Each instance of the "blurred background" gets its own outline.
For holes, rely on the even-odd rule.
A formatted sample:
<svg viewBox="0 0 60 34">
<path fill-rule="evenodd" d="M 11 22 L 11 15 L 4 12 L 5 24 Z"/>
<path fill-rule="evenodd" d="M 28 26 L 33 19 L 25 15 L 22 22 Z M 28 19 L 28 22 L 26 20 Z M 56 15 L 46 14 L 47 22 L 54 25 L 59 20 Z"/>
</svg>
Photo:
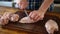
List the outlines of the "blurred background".
<svg viewBox="0 0 60 34">
<path fill-rule="evenodd" d="M 4 6 L 13 7 L 18 8 L 18 7 L 15 2 L 17 1 L 15 0 L 0 0 L 0 6 Z M 54 11 L 56 12 L 60 12 L 60 0 L 54 0 Z"/>
</svg>

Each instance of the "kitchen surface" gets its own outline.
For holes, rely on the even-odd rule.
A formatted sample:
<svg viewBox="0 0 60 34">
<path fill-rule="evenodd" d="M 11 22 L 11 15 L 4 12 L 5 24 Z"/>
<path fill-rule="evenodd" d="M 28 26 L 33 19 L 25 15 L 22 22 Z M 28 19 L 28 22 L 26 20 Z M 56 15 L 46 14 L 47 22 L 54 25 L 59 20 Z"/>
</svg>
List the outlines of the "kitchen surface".
<svg viewBox="0 0 60 34">
<path fill-rule="evenodd" d="M 19 29 L 19 25 L 9 24 L 9 25 L 3 26 L 3 28 L 0 28 L 0 32 L 1 34 L 35 34 L 35 31 L 33 33 L 30 32 L 30 30 L 29 31 L 25 31 L 25 29 L 21 30 L 22 27 L 25 27 L 26 28 L 27 24 L 26 24 L 26 27 L 25 24 L 23 26 L 21 24 Z M 1 5 L 0 8 L 3 8 L 1 9 L 2 11 L 0 12 L 0 14 L 3 14 L 4 12 L 7 12 L 10 11 L 12 12 L 15 13 L 16 11 L 18 11 L 19 9 L 16 9 L 16 8 L 11 8 L 11 7 L 2 7 Z M 53 16 L 56 16 L 59 17 L 57 18 L 59 22 L 60 21 L 59 19 L 60 19 L 60 13 L 57 12 L 47 12 L 48 15 L 53 15 Z M 31 25 L 29 25 L 29 29 L 30 29 L 30 27 L 32 28 Z M 55 17 L 52 18 L 56 19 Z M 17 28 L 16 26 L 18 26 Z M 40 34 L 39 32 L 38 34 Z M 22 10 L 19 10 L 22 11 Z M 29 12 L 29 10 L 28 11 Z M 49 17 L 50 17 L 50 16 Z M 52 17 L 52 16 L 51 17 Z M 59 18 L 59 19 L 58 19 Z M 11 25 L 12 25 L 12 26 Z M 33 26 L 33 25 L 32 26 Z M 22 27 L 21 27 L 22 26 Z M 38 29 L 38 28 L 37 28 Z"/>
<path fill-rule="evenodd" d="M 59 31 L 54 33 L 55 34 L 60 34 L 60 3 L 59 2 L 55 0 L 54 5 L 54 11 L 50 12 L 47 12 L 45 18 L 44 17 L 43 21 L 38 21 L 37 23 L 33 24 L 20 24 L 16 22 L 17 23 L 9 22 L 7 25 L 0 27 L 0 34 L 47 34 L 46 30 L 44 26 L 45 22 L 50 19 L 55 20 L 57 23 L 59 27 Z M 25 14 L 22 10 L 18 9 L 18 6 L 16 5 L 14 5 L 14 3 L 10 1 L 5 0 L 7 1 L 2 1 L 0 0 L 0 14 L 2 15 L 6 12 L 10 12 L 20 14 L 18 13 L 22 13 L 19 15 L 23 17 L 23 16 L 27 16 L 23 14 Z M 27 10 L 28 14 L 29 12 L 30 11 L 32 10 Z M 58 3 L 57 4 L 57 2 L 58 2 Z M 49 17 L 49 18 L 48 19 L 48 17 Z M 39 23 L 40 22 L 42 23 Z M 43 25 L 43 23 L 44 23 L 44 24 Z M 32 26 L 31 27 L 31 25 L 32 25 Z M 42 28 L 42 26 L 43 26 L 43 27 Z M 40 30 L 39 31 L 39 29 L 40 29 Z"/>
</svg>

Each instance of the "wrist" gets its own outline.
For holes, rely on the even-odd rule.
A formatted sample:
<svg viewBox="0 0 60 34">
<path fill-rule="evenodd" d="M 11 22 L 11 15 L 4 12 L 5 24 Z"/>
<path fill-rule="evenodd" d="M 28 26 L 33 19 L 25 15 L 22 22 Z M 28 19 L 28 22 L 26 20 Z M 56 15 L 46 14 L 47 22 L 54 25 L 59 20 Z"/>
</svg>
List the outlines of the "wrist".
<svg viewBox="0 0 60 34">
<path fill-rule="evenodd" d="M 45 14 L 46 12 L 47 11 L 41 10 L 36 10 L 40 13 Z"/>
</svg>

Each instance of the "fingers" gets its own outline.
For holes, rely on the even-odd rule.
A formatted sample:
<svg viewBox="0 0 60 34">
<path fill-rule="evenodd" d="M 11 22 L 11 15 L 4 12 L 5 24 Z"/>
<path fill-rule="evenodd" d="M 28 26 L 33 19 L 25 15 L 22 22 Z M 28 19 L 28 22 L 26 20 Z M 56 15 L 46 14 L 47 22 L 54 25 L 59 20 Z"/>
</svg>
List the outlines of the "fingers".
<svg viewBox="0 0 60 34">
<path fill-rule="evenodd" d="M 31 12 L 29 15 L 31 19 L 35 20 L 33 21 L 43 20 L 44 15 L 40 14 L 39 14 L 36 12 Z"/>
<path fill-rule="evenodd" d="M 32 18 L 36 18 L 34 17 L 37 16 L 37 14 L 31 13 L 30 17 Z"/>
<path fill-rule="evenodd" d="M 30 12 L 29 16 L 31 16 L 33 13 L 34 12 Z"/>
<path fill-rule="evenodd" d="M 28 3 L 26 2 L 22 2 L 21 7 L 21 9 L 25 9 L 28 5 Z"/>
<path fill-rule="evenodd" d="M 31 16 L 33 13 L 34 12 L 30 12 L 29 16 L 32 20 Z"/>
<path fill-rule="evenodd" d="M 35 20 L 41 19 L 39 18 L 41 17 L 37 15 L 35 18 Z"/>
<path fill-rule="evenodd" d="M 18 3 L 19 8 L 21 9 L 25 9 L 28 5 L 29 3 L 26 1 L 22 1 Z"/>
<path fill-rule="evenodd" d="M 41 16 L 37 18 L 37 22 L 39 20 L 43 20 L 43 16 L 42 18 Z"/>
</svg>

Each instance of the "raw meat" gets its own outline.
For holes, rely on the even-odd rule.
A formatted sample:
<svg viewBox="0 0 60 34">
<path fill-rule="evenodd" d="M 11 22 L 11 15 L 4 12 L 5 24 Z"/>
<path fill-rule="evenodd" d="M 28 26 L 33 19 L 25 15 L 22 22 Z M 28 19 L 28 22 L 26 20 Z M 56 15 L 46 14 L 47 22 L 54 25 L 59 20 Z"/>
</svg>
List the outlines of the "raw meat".
<svg viewBox="0 0 60 34">
<path fill-rule="evenodd" d="M 34 23 L 35 21 L 29 17 L 25 17 L 23 18 L 18 22 L 23 23 Z"/>
<path fill-rule="evenodd" d="M 19 20 L 19 15 L 17 14 L 13 14 L 10 19 L 11 21 L 15 22 Z"/>
<path fill-rule="evenodd" d="M 49 34 L 54 34 L 54 31 L 58 31 L 58 24 L 53 20 L 48 20 L 45 25 L 46 29 Z"/>
</svg>

